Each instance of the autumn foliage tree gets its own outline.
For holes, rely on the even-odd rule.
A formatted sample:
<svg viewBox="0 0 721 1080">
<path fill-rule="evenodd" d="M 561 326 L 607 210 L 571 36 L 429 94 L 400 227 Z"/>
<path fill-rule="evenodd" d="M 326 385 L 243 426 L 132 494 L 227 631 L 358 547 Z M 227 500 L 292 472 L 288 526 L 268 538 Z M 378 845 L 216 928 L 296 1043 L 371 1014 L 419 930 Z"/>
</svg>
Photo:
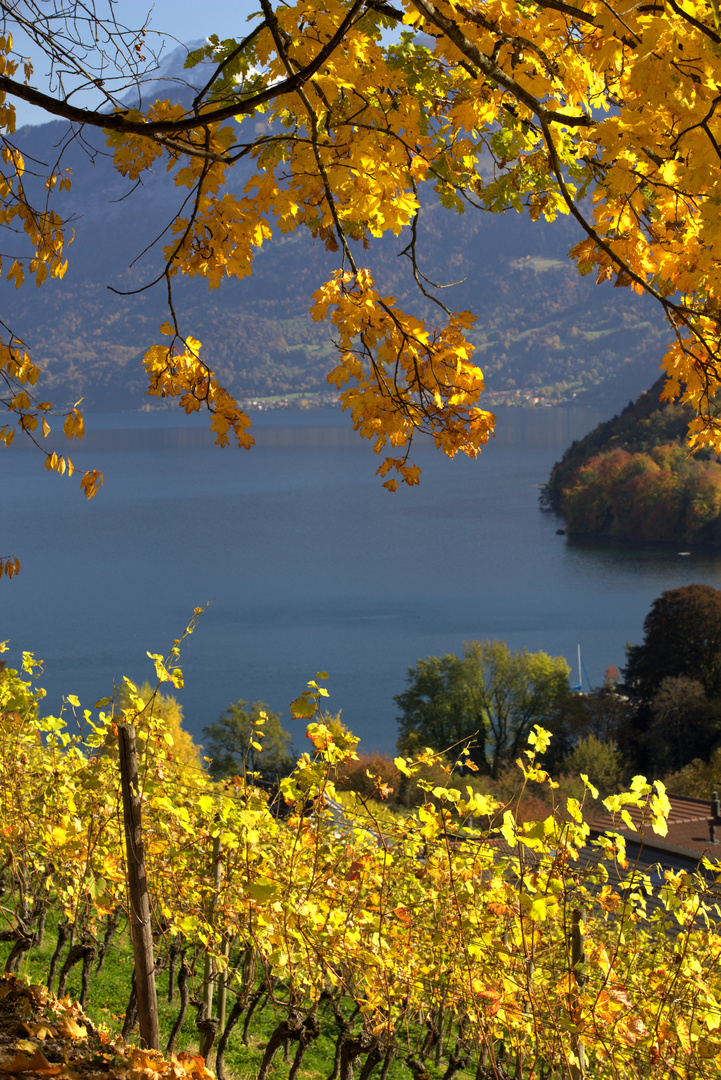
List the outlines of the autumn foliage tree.
<svg viewBox="0 0 721 1080">
<path fill-rule="evenodd" d="M 249 418 L 213 376 L 213 364 L 173 303 L 172 286 L 180 274 L 202 277 L 213 289 L 225 278 L 251 275 L 254 255 L 274 234 L 304 227 L 338 254 L 338 269 L 313 295 L 313 317 L 327 321 L 338 352 L 328 377 L 361 435 L 386 455 L 379 468 L 387 487 L 418 482 L 419 470 L 408 455 L 415 432 L 428 431 L 442 452 L 476 454 L 492 432 L 495 419 L 480 405 L 483 378 L 466 335 L 473 313 L 455 310 L 425 275 L 417 238 L 425 188 L 452 211 L 527 212 L 533 220 L 571 214 L 579 226 L 579 242 L 570 253 L 580 271 L 654 297 L 669 321 L 666 396 L 679 395 L 694 408 L 691 444 L 721 446 L 714 396 L 720 381 L 719 352 L 721 242 L 716 207 L 719 199 L 721 30 L 715 2 L 630 6 L 604 0 L 458 3 L 406 0 L 399 6 L 379 0 L 304 0 L 283 6 L 262 0 L 248 27 L 226 29 L 188 59 L 190 66 L 206 60 L 211 71 L 189 104 L 165 98 L 140 109 L 122 104 L 121 91 L 144 84 L 143 36 L 92 9 L 25 0 L 2 10 L 0 101 L 3 171 L 0 187 L 0 222 L 25 237 L 25 250 L 4 260 L 3 271 L 17 285 L 64 274 L 69 237 L 62 215 L 62 190 L 72 183 L 59 156 L 46 175 L 47 200 L 32 203 L 25 180 L 26 166 L 14 142 L 15 101 L 29 101 L 77 127 L 103 128 L 119 172 L 138 181 L 152 168 L 169 170 L 179 190 L 179 212 L 165 236 L 165 265 L 157 281 L 168 293 L 169 317 L 144 355 L 149 394 L 175 398 L 188 413 L 207 407 L 218 443 L 252 444 Z M 41 372 L 23 344 L 22 329 L 5 325 L 0 356 L 7 421 L 0 434 L 7 444 L 19 429 L 42 442 L 54 410 L 34 389 Z M 363 248 L 387 233 L 395 235 L 422 293 L 436 304 L 433 319 L 403 309 L 363 263 Z M 60 74 L 54 90 L 38 87 L 31 62 L 13 44 L 12 31 L 20 25 Z M 230 187 L 233 166 L 242 159 L 253 167 L 241 193 Z M 82 437 L 83 419 L 77 408 L 64 415 L 66 437 Z M 45 458 L 49 470 L 71 471 L 70 460 L 54 451 Z M 97 107 L 75 104 L 78 86 L 95 90 Z M 86 494 L 93 495 L 102 479 L 92 470 L 81 479 Z"/>
<path fill-rule="evenodd" d="M 594 456 L 574 474 L 569 484 L 561 493 L 560 508 L 565 517 L 569 534 L 602 536 L 639 541 L 718 542 L 721 531 L 721 467 L 714 461 L 698 461 L 689 457 L 686 449 L 678 445 L 669 444 L 653 448 L 647 453 L 632 453 L 620 448 Z"/>
<path fill-rule="evenodd" d="M 137 688 L 132 687 L 127 681 L 122 683 L 117 694 L 116 712 L 119 717 L 129 708 L 133 699 L 137 697 L 145 707 L 138 711 L 135 720 L 135 725 L 143 736 L 160 721 L 172 738 L 172 758 L 177 765 L 188 767 L 197 771 L 203 771 L 202 747 L 197 745 L 191 736 L 183 726 L 183 712 L 182 707 L 174 695 L 163 693 L 146 680 Z"/>
</svg>

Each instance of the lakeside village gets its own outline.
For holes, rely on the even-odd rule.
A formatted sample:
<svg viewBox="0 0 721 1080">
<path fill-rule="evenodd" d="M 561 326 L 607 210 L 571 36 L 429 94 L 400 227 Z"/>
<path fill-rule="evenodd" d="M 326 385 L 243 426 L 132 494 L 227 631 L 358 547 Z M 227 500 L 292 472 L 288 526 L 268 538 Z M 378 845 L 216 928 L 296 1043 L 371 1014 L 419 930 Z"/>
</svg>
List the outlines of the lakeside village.
<svg viewBox="0 0 721 1080">
<path fill-rule="evenodd" d="M 313 394 L 304 393 L 260 398 L 241 399 L 240 405 L 244 410 L 257 411 L 276 409 L 297 409 L 340 408 L 337 392 L 321 392 Z M 484 392 L 482 405 L 485 409 L 501 405 L 512 406 L 535 406 L 540 405 L 549 406 L 575 404 L 576 393 L 560 393 L 554 390 L 547 394 L 539 394 L 538 388 Z"/>
<path fill-rule="evenodd" d="M 483 408 L 492 408 L 500 405 L 513 406 L 549 406 L 575 404 L 576 392 L 569 393 L 550 390 L 548 394 L 540 393 L 538 388 L 495 391 L 484 391 L 482 404 Z M 340 408 L 337 392 L 320 392 L 313 394 L 306 393 L 258 398 L 244 399 L 240 401 L 241 409 L 256 411 L 276 409 L 297 409 Z"/>
<path fill-rule="evenodd" d="M 337 392 L 324 391 L 316 393 L 294 393 L 275 396 L 247 398 L 238 398 L 239 408 L 247 411 L 294 410 L 307 410 L 323 408 L 341 408 Z M 574 404 L 583 404 L 583 396 L 580 402 L 576 400 L 576 392 L 560 391 L 554 388 L 547 393 L 539 392 L 538 388 L 484 392 L 482 406 L 488 409 L 499 406 L 556 406 Z M 175 407 L 170 401 L 144 402 L 138 411 L 145 412 L 168 411 Z"/>
</svg>

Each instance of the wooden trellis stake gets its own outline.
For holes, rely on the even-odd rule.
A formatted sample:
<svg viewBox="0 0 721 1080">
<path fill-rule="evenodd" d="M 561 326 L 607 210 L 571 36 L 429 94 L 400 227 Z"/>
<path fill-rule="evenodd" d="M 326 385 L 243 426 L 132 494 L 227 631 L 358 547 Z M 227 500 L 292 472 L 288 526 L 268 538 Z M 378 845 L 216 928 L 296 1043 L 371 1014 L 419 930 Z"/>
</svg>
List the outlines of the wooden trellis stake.
<svg viewBox="0 0 721 1080">
<path fill-rule="evenodd" d="M 583 964 L 585 960 L 581 925 L 583 917 L 583 909 L 573 909 L 572 914 L 571 939 L 571 966 L 577 987 L 582 988 L 585 982 L 585 975 L 578 970 L 578 965 Z M 586 1062 L 584 1045 L 579 1034 L 573 1034 L 572 1039 L 572 1048 L 578 1063 L 571 1065 L 571 1074 L 572 1080 L 584 1080 L 586 1073 Z M 580 1000 L 574 996 L 572 1002 L 576 1009 L 580 1009 Z"/>
<path fill-rule="evenodd" d="M 135 726 L 119 723 L 118 729 L 123 810 L 127 857 L 129 900 L 129 919 L 134 956 L 136 986 L 141 1043 L 148 1049 L 159 1050 L 159 1028 L 152 929 L 142 833 L 141 801 L 139 792 Z"/>
</svg>

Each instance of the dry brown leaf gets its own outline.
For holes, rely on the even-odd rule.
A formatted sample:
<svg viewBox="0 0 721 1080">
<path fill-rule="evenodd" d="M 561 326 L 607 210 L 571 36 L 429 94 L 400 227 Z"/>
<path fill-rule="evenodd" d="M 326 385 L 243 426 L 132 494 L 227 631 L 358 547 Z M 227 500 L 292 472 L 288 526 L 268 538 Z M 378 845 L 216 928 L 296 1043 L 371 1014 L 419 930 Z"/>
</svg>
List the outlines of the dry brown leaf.
<svg viewBox="0 0 721 1080">
<path fill-rule="evenodd" d="M 628 1029 L 638 1038 L 642 1038 L 648 1035 L 648 1031 L 641 1017 L 635 1016 L 628 1021 Z"/>
<path fill-rule="evenodd" d="M 141 1069 L 148 1068 L 153 1069 L 156 1064 L 163 1060 L 158 1051 L 149 1050 L 138 1048 L 132 1048 L 131 1053 L 131 1059 L 134 1066 Z"/>
<path fill-rule="evenodd" d="M 63 1038 L 80 1039 L 87 1038 L 87 1031 L 86 1027 L 80 1024 L 74 1019 L 68 1016 L 64 1016 L 57 1025 L 58 1034 Z"/>
<path fill-rule="evenodd" d="M 182 1051 L 179 1055 L 172 1055 L 173 1061 L 179 1063 L 187 1076 L 198 1076 L 201 1080 L 210 1079 L 211 1075 L 207 1069 L 205 1062 L 202 1055 Z"/>
<path fill-rule="evenodd" d="M 630 1008 L 634 1007 L 625 988 L 622 986 L 614 986 L 608 988 L 608 997 L 614 1002 Z"/>
<path fill-rule="evenodd" d="M 30 1035 L 41 1040 L 48 1038 L 55 1038 L 57 1033 L 54 1027 L 44 1021 L 40 1021 L 35 1023 L 30 1023 L 24 1022 L 23 1025 Z"/>
<path fill-rule="evenodd" d="M 17 1053 L 13 1059 L 0 1063 L 0 1072 L 14 1074 L 30 1072 L 49 1077 L 62 1073 L 65 1067 L 63 1064 L 53 1065 L 47 1060 L 40 1050 L 36 1048 L 32 1058 L 21 1052 Z"/>
<path fill-rule="evenodd" d="M 157 1052 L 135 1048 L 131 1053 L 132 1068 L 129 1074 L 131 1080 L 157 1080 L 160 1074 L 159 1070 L 163 1062 L 162 1056 Z"/>
</svg>

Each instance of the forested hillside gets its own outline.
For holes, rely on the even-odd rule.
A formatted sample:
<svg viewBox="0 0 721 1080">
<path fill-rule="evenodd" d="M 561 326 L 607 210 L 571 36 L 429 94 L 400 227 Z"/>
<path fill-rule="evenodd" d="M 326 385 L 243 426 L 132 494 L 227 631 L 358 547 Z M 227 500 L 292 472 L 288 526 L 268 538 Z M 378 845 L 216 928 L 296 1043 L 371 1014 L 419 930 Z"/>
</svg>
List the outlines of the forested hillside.
<svg viewBox="0 0 721 1080">
<path fill-rule="evenodd" d="M 456 213 L 437 204 L 425 206 L 418 225 L 420 271 L 439 284 L 457 283 L 443 295 L 452 308 L 471 308 L 478 317 L 470 336 L 486 378 L 486 403 L 579 401 L 615 407 L 650 383 L 668 338 L 661 313 L 646 300 L 580 276 L 566 253 L 580 238 L 577 226 L 564 217 L 552 225 L 517 214 Z M 42 290 L 16 289 L 11 281 L 0 282 L 0 296 L 44 372 L 44 386 L 52 399 L 70 405 L 83 396 L 86 409 L 137 409 L 145 404 L 146 379 L 138 362 L 167 313 L 162 284 L 139 294 L 122 294 L 146 286 L 158 274 L 162 244 L 147 222 L 169 224 L 184 198 L 160 166 L 140 183 L 117 174 L 100 133 L 85 133 L 82 141 L 70 142 L 62 158 L 72 171 L 72 188 L 52 198 L 58 211 L 72 216 L 77 227 L 65 277 L 46 282 Z M 309 315 L 310 296 L 337 265 L 338 255 L 305 233 L 278 237 L 256 256 L 253 276 L 211 290 L 199 278 L 175 284 L 177 310 L 203 343 L 203 354 L 231 393 L 242 399 L 293 394 L 331 396 L 326 378 L 332 346 L 327 328 Z M 433 314 L 414 283 L 409 259 L 397 256 L 404 246 L 404 236 L 380 241 L 362 256 L 388 291 L 422 315 Z M 70 126 L 58 122 L 20 130 L 16 139 L 27 160 L 47 162 L 49 147 L 59 149 L 70 141 Z M 234 188 L 240 192 L 250 172 L 237 164 Z"/>
<path fill-rule="evenodd" d="M 659 401 L 662 379 L 610 421 L 600 424 L 584 439 L 574 442 L 554 468 L 542 495 L 542 504 L 565 517 L 569 534 L 602 536 L 643 541 L 676 541 L 718 544 L 721 540 L 721 466 L 708 450 L 690 456 L 684 439 L 692 416 L 689 408 Z"/>
</svg>

